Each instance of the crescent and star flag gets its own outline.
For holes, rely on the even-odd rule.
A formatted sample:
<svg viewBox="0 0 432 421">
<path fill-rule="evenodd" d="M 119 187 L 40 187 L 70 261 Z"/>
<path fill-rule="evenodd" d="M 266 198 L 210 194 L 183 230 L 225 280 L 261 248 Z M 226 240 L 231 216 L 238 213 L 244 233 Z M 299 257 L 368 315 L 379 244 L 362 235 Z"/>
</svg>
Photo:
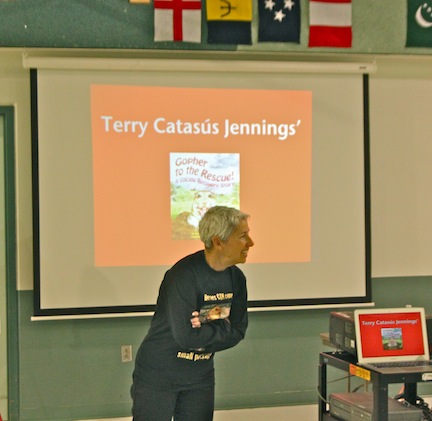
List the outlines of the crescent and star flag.
<svg viewBox="0 0 432 421">
<path fill-rule="evenodd" d="M 344 47 L 348 48 L 352 46 L 352 5 L 351 0 L 310 0 L 309 5 L 310 24 L 309 37 L 309 47 Z"/>
<path fill-rule="evenodd" d="M 259 42 L 267 41 L 278 42 L 292 42 L 299 43 L 300 39 L 300 0 L 258 0 L 259 21 L 258 38 Z"/>
<path fill-rule="evenodd" d="M 155 29 L 154 36 L 154 41 L 181 41 L 201 43 L 201 0 L 154 0 L 154 25 Z"/>
<path fill-rule="evenodd" d="M 407 11 L 407 32 L 406 47 L 432 47 L 432 0 L 408 0 Z"/>
<path fill-rule="evenodd" d="M 251 28 L 252 16 L 252 0 L 206 0 L 207 15 L 208 43 L 227 44 L 252 44 Z"/>
</svg>

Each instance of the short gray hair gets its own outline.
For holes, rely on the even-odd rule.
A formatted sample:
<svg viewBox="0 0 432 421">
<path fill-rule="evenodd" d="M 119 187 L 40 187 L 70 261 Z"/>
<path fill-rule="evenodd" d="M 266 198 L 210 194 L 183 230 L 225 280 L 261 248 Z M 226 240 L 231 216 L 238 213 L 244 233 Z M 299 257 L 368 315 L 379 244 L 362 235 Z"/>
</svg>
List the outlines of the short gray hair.
<svg viewBox="0 0 432 421">
<path fill-rule="evenodd" d="M 249 215 L 235 208 L 223 206 L 214 206 L 208 210 L 199 222 L 199 233 L 201 241 L 203 242 L 206 249 L 211 249 L 213 245 L 212 240 L 216 236 L 225 242 L 242 220 L 247 219 Z"/>
</svg>

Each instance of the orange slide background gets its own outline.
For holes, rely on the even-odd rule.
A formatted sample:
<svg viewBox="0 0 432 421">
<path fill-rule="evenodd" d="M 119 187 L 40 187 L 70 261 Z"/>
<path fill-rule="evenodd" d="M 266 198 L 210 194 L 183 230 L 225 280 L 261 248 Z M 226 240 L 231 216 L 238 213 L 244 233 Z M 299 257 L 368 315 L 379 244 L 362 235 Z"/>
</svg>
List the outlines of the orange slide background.
<svg viewBox="0 0 432 421">
<path fill-rule="evenodd" d="M 255 246 L 249 254 L 248 263 L 279 262 L 303 262 L 311 260 L 311 165 L 312 143 L 312 94 L 308 91 L 291 91 L 123 86 L 92 85 L 91 90 L 91 106 L 94 184 L 95 265 L 100 266 L 124 266 L 169 265 L 187 254 L 202 248 L 200 240 L 172 240 L 170 214 L 170 152 L 207 153 L 240 153 L 240 208 L 251 215 L 249 223 Z M 261 123 L 290 124 L 302 120 L 296 133 L 284 140 L 268 135 L 234 135 L 224 138 L 224 119 L 239 123 Z M 154 131 L 153 122 L 158 118 L 163 118 L 168 122 L 207 122 L 219 124 L 220 134 L 161 134 Z M 148 122 L 146 133 L 141 137 L 117 123 L 117 131 L 108 128 L 102 116 L 111 116 L 113 121 L 137 121 Z"/>
</svg>

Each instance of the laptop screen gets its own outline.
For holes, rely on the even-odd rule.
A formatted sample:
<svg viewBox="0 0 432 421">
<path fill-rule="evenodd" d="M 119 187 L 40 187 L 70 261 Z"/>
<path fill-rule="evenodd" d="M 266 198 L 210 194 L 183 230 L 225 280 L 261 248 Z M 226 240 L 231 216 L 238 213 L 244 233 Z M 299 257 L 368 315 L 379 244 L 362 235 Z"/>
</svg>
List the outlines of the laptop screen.
<svg viewBox="0 0 432 421">
<path fill-rule="evenodd" d="M 429 359 L 429 352 L 425 318 L 425 313 L 423 308 L 408 308 L 378 309 L 363 309 L 354 311 L 358 363 L 389 362 Z"/>
</svg>

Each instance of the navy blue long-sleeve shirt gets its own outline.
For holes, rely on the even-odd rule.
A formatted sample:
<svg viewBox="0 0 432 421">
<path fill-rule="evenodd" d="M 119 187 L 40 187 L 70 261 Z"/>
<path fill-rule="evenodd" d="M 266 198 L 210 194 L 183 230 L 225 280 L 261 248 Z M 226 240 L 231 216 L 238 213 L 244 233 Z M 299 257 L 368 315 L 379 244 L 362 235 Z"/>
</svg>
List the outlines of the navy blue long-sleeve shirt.
<svg viewBox="0 0 432 421">
<path fill-rule="evenodd" d="M 179 387 L 202 384 L 213 379 L 213 356 L 215 352 L 233 347 L 243 339 L 248 325 L 246 280 L 242 271 L 236 265 L 221 271 L 215 271 L 206 262 L 203 250 L 182 259 L 167 271 L 160 287 L 156 310 L 149 330 L 141 345 L 136 357 L 134 376 L 141 381 L 157 387 Z M 201 328 L 191 328 L 192 311 L 200 311 Z"/>
</svg>

